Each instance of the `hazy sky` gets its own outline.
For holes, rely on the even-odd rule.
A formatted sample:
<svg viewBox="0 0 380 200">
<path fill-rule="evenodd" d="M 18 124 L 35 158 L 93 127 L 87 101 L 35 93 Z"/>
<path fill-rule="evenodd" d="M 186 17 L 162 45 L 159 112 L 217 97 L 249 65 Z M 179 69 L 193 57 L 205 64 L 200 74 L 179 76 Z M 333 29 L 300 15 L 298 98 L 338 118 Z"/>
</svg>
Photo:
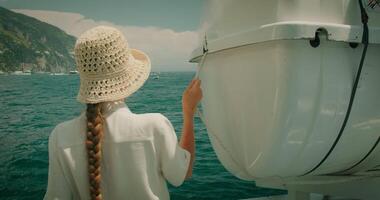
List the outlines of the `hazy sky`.
<svg viewBox="0 0 380 200">
<path fill-rule="evenodd" d="M 199 29 L 203 0 L 101 0 L 0 0 L 0 6 L 28 15 L 57 26 L 68 33 L 77 37 L 84 31 L 92 27 L 99 25 L 108 25 L 116 27 L 123 31 L 131 47 L 140 49 L 146 52 L 151 58 L 153 70 L 158 71 L 184 71 L 195 70 L 195 66 L 187 62 L 191 52 L 198 44 L 198 37 L 197 30 Z"/>
</svg>

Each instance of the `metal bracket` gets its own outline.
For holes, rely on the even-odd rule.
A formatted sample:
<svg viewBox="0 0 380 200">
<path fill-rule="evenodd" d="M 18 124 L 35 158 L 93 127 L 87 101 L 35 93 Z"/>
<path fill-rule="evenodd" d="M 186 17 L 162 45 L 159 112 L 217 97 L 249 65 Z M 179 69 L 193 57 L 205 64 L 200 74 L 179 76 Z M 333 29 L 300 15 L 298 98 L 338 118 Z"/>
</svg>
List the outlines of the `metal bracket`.
<svg viewBox="0 0 380 200">
<path fill-rule="evenodd" d="M 208 51 L 208 49 L 207 44 L 208 46 L 207 41 L 207 36 L 205 33 L 203 44 L 203 54 L 207 53 Z"/>
</svg>

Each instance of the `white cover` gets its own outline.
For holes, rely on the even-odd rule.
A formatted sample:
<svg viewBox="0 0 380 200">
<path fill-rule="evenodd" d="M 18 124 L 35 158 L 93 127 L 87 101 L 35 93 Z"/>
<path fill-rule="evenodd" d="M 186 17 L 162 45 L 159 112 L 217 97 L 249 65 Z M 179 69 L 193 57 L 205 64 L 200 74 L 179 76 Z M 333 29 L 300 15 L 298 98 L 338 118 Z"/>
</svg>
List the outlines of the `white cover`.
<svg viewBox="0 0 380 200">
<path fill-rule="evenodd" d="M 330 149 L 337 136 L 347 110 L 353 82 L 361 56 L 363 45 L 353 49 L 345 42 L 338 41 L 353 41 L 342 36 L 351 36 L 345 30 L 357 29 L 361 32 L 359 9 L 356 1 L 311 1 L 307 0 L 283 1 L 241 1 L 240 2 L 222 1 L 206 9 L 213 13 L 220 11 L 209 23 L 206 32 L 209 52 L 199 73 L 204 94 L 202 105 L 207 126 L 213 147 L 222 163 L 229 171 L 240 178 L 249 180 L 274 176 L 287 177 L 302 175 L 317 165 Z M 380 68 L 378 58 L 380 47 L 377 43 L 379 35 L 371 34 L 379 30 L 377 26 L 371 26 L 370 37 L 372 43 L 369 47 L 360 82 L 349 121 L 341 138 L 329 157 L 313 174 L 322 174 L 338 172 L 347 169 L 362 159 L 373 146 L 380 135 Z M 316 29 L 311 32 L 307 29 L 290 29 L 294 26 L 283 27 L 284 35 L 263 34 L 261 40 L 248 40 L 239 33 L 251 28 L 259 28 L 251 33 L 251 38 L 255 39 L 255 33 L 265 26 L 259 23 L 277 23 L 287 17 L 293 20 L 302 19 L 311 20 L 304 23 L 300 22 L 301 26 L 311 24 L 330 24 L 338 35 L 334 37 L 328 34 L 328 38 L 336 41 L 329 41 L 322 37 L 320 47 L 312 48 L 309 43 L 309 32 L 314 33 Z M 366 160 L 350 172 L 354 172 L 372 168 L 380 163 L 380 147 L 377 147 Z M 379 14 L 373 11 L 370 16 L 378 26 L 380 20 Z M 201 45 L 192 55 L 192 59 L 197 61 L 200 54 Z M 342 17 L 346 15 L 347 23 L 343 24 Z M 317 12 L 321 17 L 320 22 L 316 17 Z M 330 16 L 336 12 L 335 18 Z M 224 22 L 226 26 L 218 26 Z M 361 40 L 361 34 L 356 40 Z M 283 21 L 279 24 L 288 24 Z M 334 25 L 330 23 L 342 23 Z"/>
</svg>

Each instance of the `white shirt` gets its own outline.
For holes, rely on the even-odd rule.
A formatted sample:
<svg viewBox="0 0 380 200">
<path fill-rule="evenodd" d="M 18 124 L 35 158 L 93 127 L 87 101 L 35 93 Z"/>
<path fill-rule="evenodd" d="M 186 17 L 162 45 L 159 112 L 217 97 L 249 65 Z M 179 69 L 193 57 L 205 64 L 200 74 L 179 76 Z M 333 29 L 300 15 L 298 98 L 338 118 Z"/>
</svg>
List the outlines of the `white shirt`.
<svg viewBox="0 0 380 200">
<path fill-rule="evenodd" d="M 123 101 L 107 102 L 103 107 L 103 114 L 105 118 L 104 126 L 104 134 L 102 146 L 101 173 L 101 189 L 104 200 L 118 200 L 129 199 L 138 200 L 161 199 L 170 199 L 165 179 L 174 186 L 182 185 L 190 163 L 190 153 L 178 146 L 177 136 L 169 120 L 161 114 L 156 113 L 144 114 L 134 114 L 127 107 Z M 49 173 L 47 190 L 44 199 L 64 200 L 69 199 L 79 199 L 84 200 L 89 199 L 89 187 L 87 153 L 85 146 L 86 122 L 85 111 L 80 116 L 56 126 L 49 137 Z"/>
</svg>

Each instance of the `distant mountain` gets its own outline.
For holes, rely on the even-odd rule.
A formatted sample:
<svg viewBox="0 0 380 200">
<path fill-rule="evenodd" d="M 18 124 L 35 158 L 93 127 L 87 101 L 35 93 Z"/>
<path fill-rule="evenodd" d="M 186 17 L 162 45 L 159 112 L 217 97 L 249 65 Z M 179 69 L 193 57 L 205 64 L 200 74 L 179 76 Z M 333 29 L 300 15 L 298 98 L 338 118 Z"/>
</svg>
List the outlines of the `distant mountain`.
<svg viewBox="0 0 380 200">
<path fill-rule="evenodd" d="M 67 72 L 71 70 L 75 70 L 75 63 L 73 55 L 73 50 L 76 38 L 67 34 L 59 28 L 25 15 L 13 12 L 0 6 L 0 70 L 6 72 L 20 70 L 27 71 L 25 70 L 52 72 Z"/>
</svg>

